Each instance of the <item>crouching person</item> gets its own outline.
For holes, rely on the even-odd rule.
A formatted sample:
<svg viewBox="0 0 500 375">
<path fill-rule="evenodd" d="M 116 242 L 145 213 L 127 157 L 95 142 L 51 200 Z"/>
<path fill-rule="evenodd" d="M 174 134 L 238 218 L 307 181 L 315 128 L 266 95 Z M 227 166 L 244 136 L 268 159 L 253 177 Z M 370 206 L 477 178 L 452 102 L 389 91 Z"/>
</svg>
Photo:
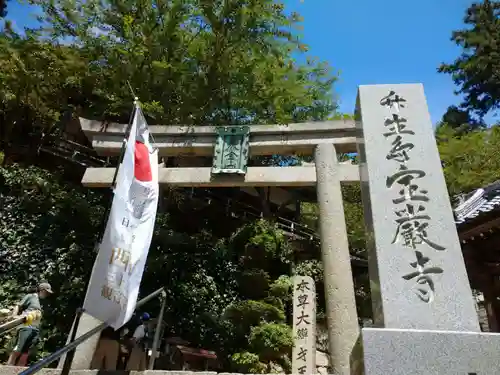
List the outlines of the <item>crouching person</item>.
<svg viewBox="0 0 500 375">
<path fill-rule="evenodd" d="M 46 283 L 42 283 L 38 285 L 35 293 L 28 294 L 23 298 L 19 304 L 14 307 L 13 313 L 13 317 L 16 318 L 20 315 L 26 318 L 24 325 L 17 331 L 17 335 L 15 347 L 9 357 L 7 364 L 14 366 L 26 366 L 27 364 L 30 351 L 36 346 L 39 341 L 39 329 L 41 321 L 42 311 L 40 300 L 45 298 L 53 293 L 50 284 Z"/>
</svg>

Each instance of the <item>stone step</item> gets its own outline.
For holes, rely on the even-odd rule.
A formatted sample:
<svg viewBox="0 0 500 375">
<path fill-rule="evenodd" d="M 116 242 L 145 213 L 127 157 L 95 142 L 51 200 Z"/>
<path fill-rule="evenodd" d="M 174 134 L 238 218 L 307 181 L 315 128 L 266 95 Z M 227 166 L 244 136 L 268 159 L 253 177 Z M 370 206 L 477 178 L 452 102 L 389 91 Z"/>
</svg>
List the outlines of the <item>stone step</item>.
<svg viewBox="0 0 500 375">
<path fill-rule="evenodd" d="M 202 371 L 197 372 L 195 371 L 177 371 L 155 370 L 149 370 L 141 372 L 139 371 L 112 371 L 90 370 L 71 370 L 69 375 L 243 375 L 239 373 L 221 373 Z M 22 367 L 0 365 L 0 375 L 17 375 L 26 368 Z M 53 368 L 47 368 L 39 371 L 37 374 L 42 375 L 61 375 L 61 369 Z M 269 375 L 278 375 L 276 374 L 266 374 Z"/>
<path fill-rule="evenodd" d="M 198 372 L 184 371 L 148 370 L 143 372 L 139 371 L 126 371 L 122 370 L 116 371 L 88 370 L 71 370 L 69 375 L 132 375 L 136 374 L 145 375 L 216 375 L 216 372 Z M 16 375 L 27 368 L 23 367 L 0 365 L 0 375 Z M 61 375 L 61 369 L 55 368 L 46 368 L 39 371 L 37 374 L 42 375 Z M 238 374 L 225 374 L 228 375 L 240 375 Z"/>
</svg>

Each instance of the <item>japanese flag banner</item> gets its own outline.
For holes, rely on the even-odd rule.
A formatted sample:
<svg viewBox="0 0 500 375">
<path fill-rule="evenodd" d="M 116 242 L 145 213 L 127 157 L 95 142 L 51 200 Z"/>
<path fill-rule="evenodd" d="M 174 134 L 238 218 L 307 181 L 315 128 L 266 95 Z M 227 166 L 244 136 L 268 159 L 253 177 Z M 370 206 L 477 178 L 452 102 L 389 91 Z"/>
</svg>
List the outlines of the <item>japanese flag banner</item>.
<svg viewBox="0 0 500 375">
<path fill-rule="evenodd" d="M 135 309 L 142 277 L 154 229 L 159 194 L 158 177 L 158 154 L 149 141 L 149 132 L 147 124 L 139 106 L 136 106 L 133 121 L 126 144 L 122 163 L 118 166 L 118 170 L 111 209 L 92 273 L 83 308 L 85 312 L 117 329 L 130 319 Z"/>
</svg>

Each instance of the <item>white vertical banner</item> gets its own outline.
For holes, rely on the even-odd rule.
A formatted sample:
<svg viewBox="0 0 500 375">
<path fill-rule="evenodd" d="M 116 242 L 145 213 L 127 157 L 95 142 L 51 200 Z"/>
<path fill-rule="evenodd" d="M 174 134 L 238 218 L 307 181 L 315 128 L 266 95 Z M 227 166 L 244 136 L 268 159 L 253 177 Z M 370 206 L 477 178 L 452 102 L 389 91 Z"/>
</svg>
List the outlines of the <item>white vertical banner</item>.
<svg viewBox="0 0 500 375">
<path fill-rule="evenodd" d="M 157 209 L 159 192 L 158 179 L 158 153 L 149 142 L 149 132 L 147 124 L 140 108 L 136 106 L 135 112 L 123 159 L 118 171 L 112 204 L 104 235 L 99 246 L 99 251 L 94 265 L 84 304 L 84 308 L 87 313 L 117 329 L 129 320 L 135 309 L 141 281 L 153 233 Z"/>
</svg>

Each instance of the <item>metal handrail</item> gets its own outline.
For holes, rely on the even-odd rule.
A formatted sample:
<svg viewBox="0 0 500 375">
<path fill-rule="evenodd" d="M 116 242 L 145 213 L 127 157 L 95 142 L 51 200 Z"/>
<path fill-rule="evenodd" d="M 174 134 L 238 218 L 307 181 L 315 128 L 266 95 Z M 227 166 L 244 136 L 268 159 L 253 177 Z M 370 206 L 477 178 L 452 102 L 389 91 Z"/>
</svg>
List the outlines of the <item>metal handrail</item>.
<svg viewBox="0 0 500 375">
<path fill-rule="evenodd" d="M 48 356 L 42 359 L 31 366 L 27 369 L 19 373 L 18 375 L 29 375 L 34 374 L 44 368 L 64 355 L 74 349 L 79 345 L 91 337 L 108 327 L 108 323 L 103 323 L 98 326 L 87 332 L 77 338 L 72 342 Z M 137 302 L 136 307 L 137 309 L 159 295 L 164 291 L 164 288 L 160 288 L 154 292 Z"/>
<path fill-rule="evenodd" d="M 303 238 L 316 241 L 320 241 L 320 238 L 314 229 L 312 229 L 307 226 L 293 221 L 277 215 L 276 219 L 276 223 L 281 230 L 290 230 L 291 233 Z M 259 214 L 259 210 L 252 206 L 242 202 L 233 202 L 232 205 L 244 212 L 246 214 L 256 218 L 262 217 Z M 353 264 L 362 267 L 368 267 L 368 262 L 366 258 L 351 254 L 350 257 Z M 204 190 L 209 199 L 214 199 L 221 202 L 223 198 L 207 190 Z"/>
<path fill-rule="evenodd" d="M 16 328 L 26 322 L 26 316 L 22 316 L 15 319 L 0 325 L 0 335 L 1 335 L 8 332 L 13 329 Z"/>
</svg>

